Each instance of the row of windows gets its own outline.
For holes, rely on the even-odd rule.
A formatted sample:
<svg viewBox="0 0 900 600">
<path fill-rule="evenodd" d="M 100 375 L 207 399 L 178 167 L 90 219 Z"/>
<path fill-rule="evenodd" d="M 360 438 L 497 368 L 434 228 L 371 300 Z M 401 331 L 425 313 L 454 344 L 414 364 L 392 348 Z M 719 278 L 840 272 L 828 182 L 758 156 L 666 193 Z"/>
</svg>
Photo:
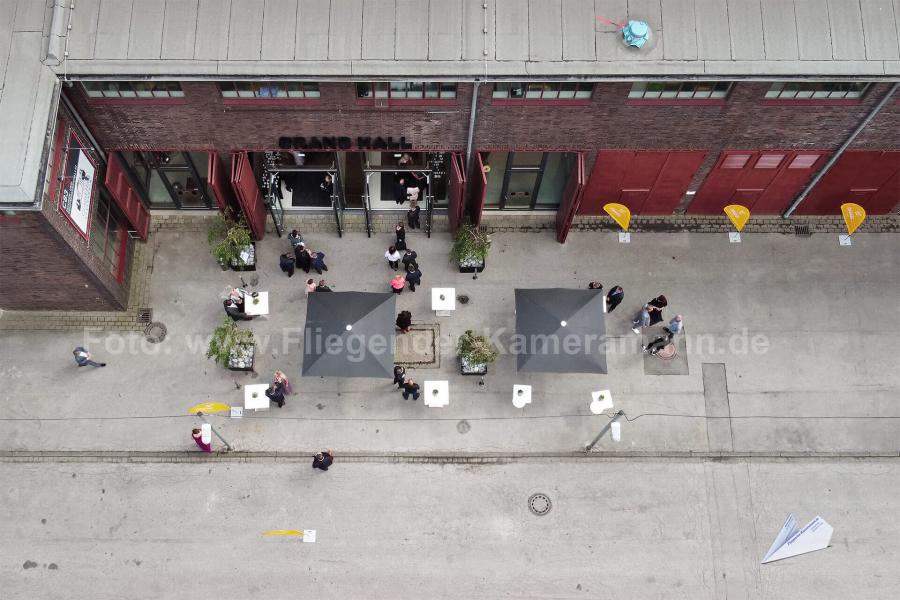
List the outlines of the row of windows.
<svg viewBox="0 0 900 600">
<path fill-rule="evenodd" d="M 733 82 L 673 81 L 634 82 L 627 98 L 641 100 L 720 100 L 726 98 L 732 87 Z M 357 99 L 441 100 L 456 98 L 457 84 L 451 82 L 392 81 L 390 82 L 356 83 Z M 582 82 L 504 82 L 494 84 L 493 98 L 507 100 L 538 100 L 545 101 L 590 99 L 594 84 Z M 792 100 L 805 100 L 860 99 L 870 84 L 862 82 L 775 82 L 765 94 L 765 99 Z M 319 84 L 312 82 L 237 82 L 218 83 L 223 98 L 233 99 L 316 99 L 320 97 Z M 185 96 L 178 82 L 87 81 L 82 84 L 88 96 L 94 98 L 180 98 Z"/>
</svg>

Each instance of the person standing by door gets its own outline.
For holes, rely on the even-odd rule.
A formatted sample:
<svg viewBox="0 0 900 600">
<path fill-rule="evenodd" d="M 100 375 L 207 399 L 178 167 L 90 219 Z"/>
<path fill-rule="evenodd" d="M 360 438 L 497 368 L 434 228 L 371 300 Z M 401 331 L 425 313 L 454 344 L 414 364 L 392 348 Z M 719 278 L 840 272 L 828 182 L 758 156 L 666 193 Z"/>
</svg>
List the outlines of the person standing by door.
<svg viewBox="0 0 900 600">
<path fill-rule="evenodd" d="M 406 232 L 402 222 L 398 222 L 395 228 L 396 242 L 394 246 L 399 251 L 405 251 L 406 247 L 405 236 Z"/>
<path fill-rule="evenodd" d="M 407 213 L 407 221 L 410 228 L 414 230 L 421 228 L 420 221 L 420 208 L 417 202 L 411 202 L 410 207 Z"/>
<path fill-rule="evenodd" d="M 323 181 L 320 185 L 320 188 L 322 191 L 323 198 L 325 203 L 330 204 L 332 200 L 333 194 L 333 179 L 330 174 L 326 174 Z"/>
<path fill-rule="evenodd" d="M 291 244 L 291 248 L 296 252 L 296 250 L 299 246 L 303 245 L 303 236 L 295 229 L 288 234 L 288 240 Z"/>
<path fill-rule="evenodd" d="M 407 199 L 406 190 L 407 186 L 405 177 L 399 177 L 394 186 L 394 197 L 397 205 L 404 203 Z"/>
<path fill-rule="evenodd" d="M 395 271 L 397 271 L 399 267 L 399 262 L 401 259 L 401 255 L 395 246 L 390 246 L 386 252 L 384 256 L 388 263 L 390 267 Z"/>
</svg>

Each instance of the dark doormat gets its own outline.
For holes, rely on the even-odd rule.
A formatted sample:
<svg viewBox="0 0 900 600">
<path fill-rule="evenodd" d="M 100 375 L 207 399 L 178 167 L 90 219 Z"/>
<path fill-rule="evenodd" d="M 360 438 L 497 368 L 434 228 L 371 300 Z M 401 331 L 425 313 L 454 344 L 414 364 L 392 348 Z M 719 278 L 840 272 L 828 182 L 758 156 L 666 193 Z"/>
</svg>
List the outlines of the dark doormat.
<svg viewBox="0 0 900 600">
<path fill-rule="evenodd" d="M 643 353 L 644 369 L 644 375 L 689 375 L 689 368 L 686 347 L 686 336 L 683 329 L 674 339 L 676 350 L 675 355 L 671 358 L 665 359 L 645 353 Z M 651 341 L 664 334 L 661 328 L 653 331 L 648 335 L 643 336 L 643 345 L 647 345 Z"/>
<path fill-rule="evenodd" d="M 395 364 L 415 368 L 440 368 L 440 332 L 438 324 L 420 323 L 414 323 L 407 334 L 397 333 L 395 337 Z"/>
</svg>

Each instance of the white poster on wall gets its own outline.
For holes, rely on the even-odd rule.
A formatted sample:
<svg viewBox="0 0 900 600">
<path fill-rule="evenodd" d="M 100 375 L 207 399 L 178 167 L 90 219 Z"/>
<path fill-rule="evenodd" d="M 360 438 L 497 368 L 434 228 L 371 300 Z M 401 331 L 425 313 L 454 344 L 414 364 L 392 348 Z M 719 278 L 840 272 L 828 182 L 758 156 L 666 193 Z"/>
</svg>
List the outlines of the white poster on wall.
<svg viewBox="0 0 900 600">
<path fill-rule="evenodd" d="M 89 155 L 80 148 L 81 144 L 76 136 L 72 134 L 69 139 L 69 149 L 66 160 L 62 183 L 62 192 L 60 200 L 60 209 L 86 240 L 88 236 L 96 168 Z"/>
</svg>

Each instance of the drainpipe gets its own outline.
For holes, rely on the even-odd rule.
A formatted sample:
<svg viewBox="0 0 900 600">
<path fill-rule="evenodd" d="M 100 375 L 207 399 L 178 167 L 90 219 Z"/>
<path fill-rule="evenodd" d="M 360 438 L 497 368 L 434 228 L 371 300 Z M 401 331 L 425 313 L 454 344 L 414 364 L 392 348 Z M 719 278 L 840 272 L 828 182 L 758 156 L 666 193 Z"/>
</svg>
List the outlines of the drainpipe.
<svg viewBox="0 0 900 600">
<path fill-rule="evenodd" d="M 477 103 L 479 88 L 481 84 L 481 80 L 475 80 L 474 85 L 470 113 L 469 127 L 468 132 L 466 154 L 466 174 L 468 175 L 471 171 L 471 165 L 473 146 L 475 125 L 476 123 Z"/>
<path fill-rule="evenodd" d="M 900 85 L 900 83 L 894 83 L 884 96 L 865 118 L 848 137 L 821 169 L 803 189 L 793 202 L 782 214 L 783 219 L 791 216 L 791 215 L 836 162 L 840 159 L 844 152 L 854 141 L 888 102 Z"/>
</svg>

